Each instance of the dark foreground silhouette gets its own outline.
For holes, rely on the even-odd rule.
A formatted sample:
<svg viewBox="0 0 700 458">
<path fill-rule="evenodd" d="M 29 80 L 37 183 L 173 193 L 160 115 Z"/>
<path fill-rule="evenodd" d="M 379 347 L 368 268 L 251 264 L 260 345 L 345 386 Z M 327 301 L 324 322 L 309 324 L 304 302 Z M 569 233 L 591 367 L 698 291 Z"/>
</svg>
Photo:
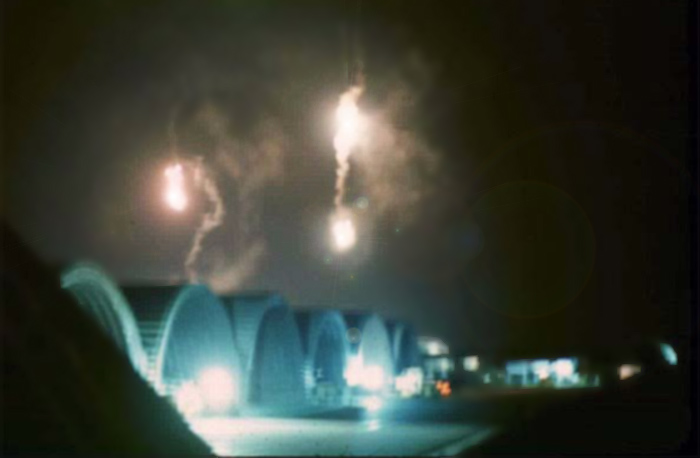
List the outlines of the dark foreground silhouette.
<svg viewBox="0 0 700 458">
<path fill-rule="evenodd" d="M 135 373 L 126 357 L 100 331 L 98 327 L 60 287 L 58 272 L 43 265 L 4 223 L 2 229 L 3 256 L 1 266 L 2 315 L 0 321 L 2 337 L 2 456 L 21 454 L 42 455 L 89 454 L 96 456 L 134 454 L 161 455 L 210 454 L 209 448 L 192 433 L 175 410 L 165 401 L 157 396 L 150 386 Z"/>
</svg>

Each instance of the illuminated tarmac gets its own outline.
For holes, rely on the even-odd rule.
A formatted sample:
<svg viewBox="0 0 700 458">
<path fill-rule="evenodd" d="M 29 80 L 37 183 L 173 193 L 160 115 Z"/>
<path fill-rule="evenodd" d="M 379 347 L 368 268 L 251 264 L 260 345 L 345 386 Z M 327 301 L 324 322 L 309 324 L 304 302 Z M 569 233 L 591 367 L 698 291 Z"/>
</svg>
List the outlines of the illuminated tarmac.
<svg viewBox="0 0 700 458">
<path fill-rule="evenodd" d="M 494 432 L 491 428 L 467 424 L 399 423 L 377 419 L 358 421 L 351 420 L 256 418 L 211 418 L 194 420 L 191 428 L 208 442 L 216 454 L 230 456 L 379 456 L 452 455 L 484 440 Z"/>
</svg>

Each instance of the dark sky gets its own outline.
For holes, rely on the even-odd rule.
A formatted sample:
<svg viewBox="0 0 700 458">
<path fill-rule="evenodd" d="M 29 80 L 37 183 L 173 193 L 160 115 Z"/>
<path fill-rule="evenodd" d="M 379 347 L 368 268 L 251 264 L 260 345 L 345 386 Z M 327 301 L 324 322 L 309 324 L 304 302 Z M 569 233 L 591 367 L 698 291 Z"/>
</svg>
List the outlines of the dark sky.
<svg viewBox="0 0 700 458">
<path fill-rule="evenodd" d="M 690 301 L 690 159 L 691 11 L 685 2 L 458 1 L 428 2 L 196 2 L 106 1 L 6 2 L 4 32 L 5 212 L 9 221 L 46 260 L 94 259 L 121 281 L 175 281 L 183 277 L 183 262 L 208 201 L 198 194 L 185 214 L 170 213 L 162 203 L 162 170 L 174 158 L 169 127 L 177 133 L 179 155 L 201 156 L 216 178 L 228 212 L 223 224 L 205 239 L 200 269 L 234 275 L 237 289 L 279 289 L 293 304 L 375 309 L 383 314 L 412 321 L 421 332 L 445 337 L 456 348 L 534 348 L 581 343 L 619 344 L 644 336 L 686 334 Z M 332 210 L 334 167 L 331 120 L 337 98 L 348 86 L 348 66 L 360 58 L 367 86 L 360 107 L 385 121 L 389 142 L 352 165 L 348 198 L 369 197 L 369 209 L 360 215 L 358 247 L 347 255 L 336 256 L 327 244 L 327 219 Z"/>
</svg>

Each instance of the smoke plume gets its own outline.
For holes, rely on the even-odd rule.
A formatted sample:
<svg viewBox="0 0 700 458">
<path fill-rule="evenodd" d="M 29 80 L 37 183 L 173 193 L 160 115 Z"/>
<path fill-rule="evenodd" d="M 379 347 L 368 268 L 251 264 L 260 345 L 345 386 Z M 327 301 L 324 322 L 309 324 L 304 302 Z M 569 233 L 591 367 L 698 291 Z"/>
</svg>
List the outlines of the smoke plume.
<svg viewBox="0 0 700 458">
<path fill-rule="evenodd" d="M 197 258 L 202 250 L 202 245 L 205 238 L 209 233 L 222 224 L 226 212 L 225 211 L 222 198 L 214 180 L 211 176 L 205 169 L 201 157 L 193 164 L 194 178 L 195 185 L 203 191 L 212 208 L 204 214 L 202 222 L 196 231 L 193 240 L 192 245 L 187 255 L 185 263 L 185 268 L 189 282 L 195 282 L 199 281 L 196 269 Z"/>
</svg>

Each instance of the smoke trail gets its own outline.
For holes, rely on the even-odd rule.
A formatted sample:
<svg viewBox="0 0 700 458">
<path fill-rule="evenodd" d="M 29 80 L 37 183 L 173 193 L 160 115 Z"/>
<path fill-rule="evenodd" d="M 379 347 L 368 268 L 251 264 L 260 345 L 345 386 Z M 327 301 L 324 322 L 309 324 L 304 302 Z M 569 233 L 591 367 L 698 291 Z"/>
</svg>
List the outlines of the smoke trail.
<svg viewBox="0 0 700 458">
<path fill-rule="evenodd" d="M 260 262 L 266 253 L 266 244 L 263 238 L 259 238 L 253 242 L 240 253 L 234 253 L 224 252 L 219 256 L 218 261 L 212 270 L 207 276 L 207 282 L 211 289 L 217 293 L 221 294 L 230 293 L 241 287 L 247 279 L 251 277 L 257 270 Z"/>
<path fill-rule="evenodd" d="M 185 262 L 185 268 L 189 282 L 198 282 L 198 277 L 195 266 L 198 256 L 202 249 L 202 244 L 205 237 L 213 230 L 222 224 L 225 213 L 223 201 L 215 182 L 205 169 L 201 158 L 193 165 L 195 185 L 201 188 L 214 208 L 205 214 L 201 223 L 196 232 Z"/>
</svg>

